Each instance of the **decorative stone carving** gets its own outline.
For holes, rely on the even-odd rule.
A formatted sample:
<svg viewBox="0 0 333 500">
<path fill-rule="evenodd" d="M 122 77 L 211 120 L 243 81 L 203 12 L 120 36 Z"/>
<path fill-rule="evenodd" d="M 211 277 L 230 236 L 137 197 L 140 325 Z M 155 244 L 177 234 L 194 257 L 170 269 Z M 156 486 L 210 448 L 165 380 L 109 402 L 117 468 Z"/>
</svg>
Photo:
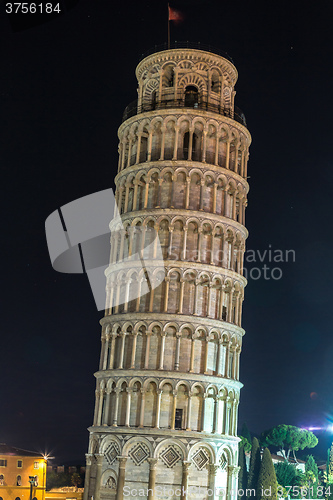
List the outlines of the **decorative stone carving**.
<svg viewBox="0 0 333 500">
<path fill-rule="evenodd" d="M 135 464 L 135 465 L 140 466 L 149 456 L 149 451 L 147 447 L 143 443 L 139 443 L 133 447 L 129 452 L 128 454 Z"/>
<path fill-rule="evenodd" d="M 117 444 L 113 442 L 109 445 L 104 454 L 105 457 L 108 464 L 111 465 L 114 463 L 118 455 L 120 455 L 120 450 Z"/>
<path fill-rule="evenodd" d="M 175 446 L 169 446 L 160 454 L 160 458 L 167 467 L 170 468 L 174 467 L 182 458 L 181 454 Z"/>
<path fill-rule="evenodd" d="M 210 460 L 209 459 L 208 453 L 202 448 L 200 448 L 194 455 L 192 458 L 192 460 L 197 469 L 201 471 L 203 469 L 208 465 Z"/>
</svg>

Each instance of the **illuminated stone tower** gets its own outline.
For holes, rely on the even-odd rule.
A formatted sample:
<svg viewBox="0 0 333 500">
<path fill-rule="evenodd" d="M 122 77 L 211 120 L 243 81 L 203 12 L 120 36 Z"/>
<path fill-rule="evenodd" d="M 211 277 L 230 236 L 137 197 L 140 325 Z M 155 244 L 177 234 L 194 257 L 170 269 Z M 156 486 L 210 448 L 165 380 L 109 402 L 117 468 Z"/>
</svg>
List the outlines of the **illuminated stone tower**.
<svg viewBox="0 0 333 500">
<path fill-rule="evenodd" d="M 102 323 L 102 345 L 99 371 L 95 374 L 97 381 L 95 411 L 87 457 L 85 499 L 142 498 L 139 490 L 152 489 L 146 498 L 159 499 L 164 486 L 169 489 L 168 498 L 179 498 L 180 487 L 224 488 L 228 498 L 236 498 L 238 463 L 237 417 L 240 391 L 239 362 L 244 331 L 241 326 L 242 306 L 246 282 L 242 272 L 246 236 L 244 217 L 248 190 L 247 175 L 248 150 L 251 140 L 243 115 L 234 105 L 237 71 L 229 57 L 198 46 L 157 51 L 145 57 L 137 66 L 138 100 L 127 107 L 119 131 L 119 166 L 116 178 L 116 198 L 124 230 L 112 233 L 110 266 L 107 271 L 107 308 Z M 139 258 L 126 264 L 119 262 L 122 258 L 137 254 L 150 245 L 154 259 L 154 234 L 158 234 L 163 258 L 149 279 Z M 207 492 L 197 498 L 207 498 Z"/>
</svg>

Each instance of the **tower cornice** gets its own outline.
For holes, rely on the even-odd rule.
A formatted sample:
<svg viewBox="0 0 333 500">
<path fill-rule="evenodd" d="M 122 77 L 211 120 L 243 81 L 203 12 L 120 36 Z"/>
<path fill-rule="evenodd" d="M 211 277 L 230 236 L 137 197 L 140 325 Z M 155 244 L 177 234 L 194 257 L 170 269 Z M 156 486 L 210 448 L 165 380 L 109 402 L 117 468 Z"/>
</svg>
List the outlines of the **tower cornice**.
<svg viewBox="0 0 333 500">
<path fill-rule="evenodd" d="M 173 116 L 178 120 L 183 120 L 186 116 L 190 118 L 194 118 L 199 116 L 206 119 L 208 125 L 210 119 L 221 125 L 224 124 L 242 132 L 247 138 L 248 142 L 248 146 L 250 145 L 252 140 L 251 135 L 248 129 L 238 121 L 226 115 L 204 109 L 196 109 L 173 107 L 171 106 L 165 109 L 158 109 L 146 111 L 140 109 L 132 116 L 123 121 L 118 130 L 118 136 L 120 139 L 124 129 L 136 123 L 140 123 L 146 119 L 152 120 L 157 117 L 166 117 Z"/>
<path fill-rule="evenodd" d="M 184 61 L 188 60 L 194 63 L 194 68 L 197 63 L 206 63 L 210 69 L 214 67 L 218 67 L 225 73 L 228 75 L 233 86 L 234 86 L 238 78 L 238 73 L 236 68 L 230 61 L 223 57 L 206 51 L 197 49 L 180 48 L 178 49 L 171 49 L 157 52 L 146 57 L 139 63 L 136 69 L 136 75 L 138 80 L 140 80 L 143 73 L 154 65 L 158 65 L 162 68 L 167 62 L 175 62 L 177 67 Z"/>
<path fill-rule="evenodd" d="M 168 380 L 177 383 L 184 381 L 190 382 L 191 385 L 200 382 L 207 388 L 214 384 L 220 389 L 225 386 L 229 390 L 234 390 L 238 391 L 244 386 L 241 382 L 220 376 L 210 375 L 206 375 L 176 371 L 157 370 L 117 369 L 113 369 L 111 370 L 101 370 L 94 373 L 95 379 L 103 379 L 114 378 L 115 380 L 119 380 L 129 378 L 131 379 L 137 377 L 144 381 L 151 379 L 157 380 L 161 385 Z"/>
<path fill-rule="evenodd" d="M 246 179 L 245 179 L 240 175 L 232 171 L 221 166 L 206 162 L 179 160 L 157 160 L 153 161 L 140 163 L 130 166 L 118 173 L 114 180 L 117 185 L 121 177 L 126 176 L 131 173 L 135 173 L 141 171 L 144 169 L 148 171 L 152 168 L 157 168 L 161 171 L 167 167 L 171 167 L 176 171 L 181 168 L 184 167 L 190 172 L 196 169 L 200 169 L 204 174 L 208 174 L 211 171 L 217 174 L 224 174 L 228 179 L 231 178 L 242 185 L 247 194 L 249 191 L 249 185 Z"/>
<path fill-rule="evenodd" d="M 162 325 L 174 322 L 179 323 L 179 329 L 191 323 L 196 330 L 199 326 L 204 326 L 208 328 L 209 332 L 218 329 L 222 331 L 227 331 L 240 337 L 245 336 L 245 330 L 235 324 L 224 321 L 211 318 L 190 315 L 182 314 L 158 313 L 150 313 L 134 312 L 132 313 L 107 315 L 100 319 L 100 323 L 102 327 L 106 326 L 111 323 L 116 324 L 119 322 L 124 322 L 129 321 L 141 324 L 142 321 L 151 322 L 160 322 Z"/>
</svg>

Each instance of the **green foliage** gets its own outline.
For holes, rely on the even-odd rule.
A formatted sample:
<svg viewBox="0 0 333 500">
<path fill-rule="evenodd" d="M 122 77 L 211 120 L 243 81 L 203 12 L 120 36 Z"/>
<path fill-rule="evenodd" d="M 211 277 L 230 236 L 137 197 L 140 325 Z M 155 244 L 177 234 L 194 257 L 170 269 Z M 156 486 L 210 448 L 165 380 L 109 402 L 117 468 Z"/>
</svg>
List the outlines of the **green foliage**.
<svg viewBox="0 0 333 500">
<path fill-rule="evenodd" d="M 70 487 L 74 485 L 76 488 L 83 483 L 83 476 L 78 473 L 68 474 L 70 473 L 57 473 L 52 471 L 47 473 L 46 478 L 46 490 L 50 491 L 49 490 L 53 488 Z"/>
<path fill-rule="evenodd" d="M 248 441 L 246 437 L 242 436 L 240 436 L 241 442 L 238 444 L 243 447 L 245 452 L 250 452 L 252 447 L 251 443 Z"/>
<path fill-rule="evenodd" d="M 297 484 L 297 480 L 298 476 L 295 466 L 286 461 L 282 462 L 280 462 L 276 464 L 275 465 L 276 478 L 279 485 L 283 487 L 289 486 L 293 486 Z"/>
<path fill-rule="evenodd" d="M 328 462 L 327 477 L 327 481 L 332 484 L 333 480 L 333 442 L 330 448 Z"/>
<path fill-rule="evenodd" d="M 317 482 L 318 482 L 318 467 L 313 456 L 311 455 L 309 455 L 305 464 L 305 473 L 312 472 Z"/>
<path fill-rule="evenodd" d="M 257 500 L 277 500 L 277 480 L 274 467 L 269 449 L 265 448 L 260 468 L 257 486 Z"/>
<path fill-rule="evenodd" d="M 259 474 L 261 460 L 260 455 L 260 449 L 258 440 L 254 437 L 252 441 L 252 446 L 250 462 L 248 477 L 248 483 L 247 488 L 250 489 L 255 489 L 256 491 Z"/>
<path fill-rule="evenodd" d="M 295 452 L 296 451 L 315 447 L 318 443 L 317 437 L 310 431 L 294 426 L 281 424 L 262 433 L 260 440 L 262 446 L 266 447 L 271 445 L 279 447 L 284 457 L 288 460 L 291 451 Z"/>
<path fill-rule="evenodd" d="M 58 488 L 66 486 L 72 486 L 71 482 L 71 478 L 70 474 L 64 473 L 59 473 L 59 474 L 53 471 L 51 472 L 47 472 L 46 479 L 46 490 L 49 490 L 53 488 Z"/>
<path fill-rule="evenodd" d="M 246 464 L 245 450 L 243 445 L 239 442 L 239 455 L 238 464 L 240 468 L 238 478 L 238 490 L 242 489 L 244 491 L 246 490 L 248 481 L 248 474 Z M 239 499 L 242 499 L 242 495 L 239 495 Z"/>
<path fill-rule="evenodd" d="M 250 449 L 251 447 L 252 439 L 251 434 L 248 428 L 246 423 L 244 423 L 241 430 L 240 437 L 244 437 L 248 442 L 250 445 Z M 245 451 L 249 451 L 251 450 L 246 450 L 245 448 Z"/>
<path fill-rule="evenodd" d="M 307 498 L 320 498 L 318 497 L 322 495 L 317 495 L 316 487 L 318 486 L 318 482 L 314 474 L 311 470 L 305 472 L 304 473 L 299 471 L 298 474 L 298 486 L 306 488 L 307 492 Z"/>
<path fill-rule="evenodd" d="M 71 481 L 72 485 L 73 485 L 77 488 L 82 483 L 82 479 L 79 473 L 73 473 L 71 477 Z"/>
</svg>

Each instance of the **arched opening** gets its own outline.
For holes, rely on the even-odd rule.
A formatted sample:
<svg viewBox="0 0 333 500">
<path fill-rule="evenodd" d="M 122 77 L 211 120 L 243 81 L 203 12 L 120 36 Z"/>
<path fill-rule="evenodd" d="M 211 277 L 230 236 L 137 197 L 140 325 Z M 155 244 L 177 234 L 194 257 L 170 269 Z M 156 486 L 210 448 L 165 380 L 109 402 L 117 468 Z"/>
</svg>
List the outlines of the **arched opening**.
<svg viewBox="0 0 333 500">
<path fill-rule="evenodd" d="M 121 390 L 119 396 L 119 400 L 118 421 L 118 425 L 120 426 L 124 426 L 125 424 L 126 417 L 127 397 L 127 386 L 126 382 L 123 382 L 121 386 Z"/>
<path fill-rule="evenodd" d="M 193 133 L 192 142 L 192 144 L 191 159 L 195 161 L 200 161 L 201 159 L 200 140 L 199 136 L 195 133 Z M 190 136 L 190 132 L 186 131 L 184 135 L 183 150 L 183 159 L 185 160 L 189 159 L 189 152 Z"/>
<path fill-rule="evenodd" d="M 162 220 L 159 227 L 158 235 L 160 243 L 163 259 L 167 259 L 168 250 L 169 246 L 169 224 L 168 220 Z"/>
<path fill-rule="evenodd" d="M 183 149 L 183 153 L 184 159 L 188 159 L 189 141 L 189 132 L 185 132 L 184 137 Z M 193 152 L 193 147 L 192 150 Z"/>
<path fill-rule="evenodd" d="M 189 372 L 190 368 L 191 351 L 192 339 L 192 333 L 189 328 L 184 328 L 182 331 L 182 335 L 180 345 L 180 358 L 179 371 L 182 372 Z"/>
<path fill-rule="evenodd" d="M 144 427 L 153 427 L 155 423 L 156 419 L 157 397 L 157 388 L 155 382 L 150 382 L 148 385 L 145 396 L 145 404 L 144 423 Z"/>
<path fill-rule="evenodd" d="M 179 208 L 181 209 L 185 208 L 186 190 L 186 174 L 183 172 L 179 172 L 177 176 L 175 184 L 175 188 L 173 196 L 173 204 L 175 208 Z"/>
<path fill-rule="evenodd" d="M 186 429 L 187 416 L 188 406 L 188 390 L 185 384 L 179 384 L 177 391 L 177 404 L 175 420 L 175 429 Z"/>
<path fill-rule="evenodd" d="M 155 286 L 157 283 L 161 283 L 155 287 L 154 290 L 153 307 L 153 311 L 159 313 L 164 311 L 164 306 L 165 288 L 166 284 L 165 279 L 165 273 L 164 271 L 160 271 L 154 276 L 154 280 Z"/>
<path fill-rule="evenodd" d="M 151 178 L 149 182 L 148 201 L 147 208 L 155 208 L 157 204 L 158 198 L 158 190 L 159 188 L 158 175 L 159 174 L 155 173 L 151 176 Z"/>
<path fill-rule="evenodd" d="M 183 309 L 183 314 L 193 314 L 194 312 L 194 308 L 195 284 L 195 274 L 190 272 L 186 275 L 184 287 Z"/>
<path fill-rule="evenodd" d="M 190 426 L 191 430 L 196 431 L 201 431 L 202 413 L 202 408 L 203 392 L 200 386 L 195 386 L 193 389 L 191 403 L 191 419 Z"/>
<path fill-rule="evenodd" d="M 115 402 L 116 396 L 115 389 L 116 385 L 114 381 L 111 388 L 110 396 L 109 411 L 109 418 L 104 422 L 108 425 L 112 424 L 115 418 L 116 420 L 117 416 L 116 414 L 115 416 Z"/>
<path fill-rule="evenodd" d="M 176 260 L 180 260 L 181 258 L 183 246 L 183 242 L 184 228 L 183 222 L 181 220 L 177 220 L 174 224 L 174 226 L 172 236 L 172 241 L 171 254 L 169 255 L 169 259 Z"/>
<path fill-rule="evenodd" d="M 211 75 L 211 90 L 216 93 L 219 93 L 221 89 L 221 84 L 218 72 L 217 71 L 213 71 Z"/>
<path fill-rule="evenodd" d="M 192 210 L 199 210 L 200 206 L 200 199 L 201 183 L 201 179 L 198 173 L 194 173 L 191 175 L 190 182 L 190 186 L 189 205 L 189 209 Z"/>
<path fill-rule="evenodd" d="M 160 202 L 161 208 L 170 208 L 172 201 L 172 191 L 173 181 L 171 172 L 166 172 L 163 177 L 163 181 L 161 187 L 161 198 Z"/>
<path fill-rule="evenodd" d="M 180 275 L 177 271 L 173 271 L 175 272 L 170 273 L 169 291 L 168 300 L 168 312 L 171 313 L 177 313 L 178 311 L 179 304 L 180 290 Z"/>
<path fill-rule="evenodd" d="M 167 429 L 171 427 L 172 412 L 173 402 L 173 389 L 170 383 L 165 383 L 162 388 L 161 402 L 160 419 L 160 428 L 165 428 Z"/>
<path fill-rule="evenodd" d="M 174 68 L 172 64 L 165 66 L 163 70 L 162 82 L 162 86 L 165 87 L 173 87 L 174 85 Z"/>
<path fill-rule="evenodd" d="M 141 403 L 142 397 L 141 390 L 141 386 L 140 382 L 136 381 L 133 387 L 131 399 L 130 423 L 130 427 L 138 427 L 139 425 Z"/>
<path fill-rule="evenodd" d="M 212 229 L 210 225 L 204 222 L 203 227 L 202 233 L 201 254 L 201 262 L 203 262 L 209 264 L 213 261 L 212 248 Z"/>
<path fill-rule="evenodd" d="M 197 87 L 193 86 L 187 86 L 185 90 L 185 107 L 197 107 L 198 105 L 199 99 L 199 95 Z"/>
<path fill-rule="evenodd" d="M 139 329 L 137 338 L 137 342 L 135 354 L 135 369 L 141 369 L 144 367 L 145 355 L 146 341 L 146 337 L 145 333 L 146 329 L 143 325 Z"/>
<path fill-rule="evenodd" d="M 191 261 L 196 261 L 198 257 L 198 224 L 195 222 L 190 222 L 188 225 L 187 237 L 186 260 Z"/>
<path fill-rule="evenodd" d="M 159 366 L 160 353 L 161 349 L 161 331 L 159 326 L 154 326 L 151 333 L 150 338 L 150 345 L 148 365 L 148 369 L 153 370 L 157 370 Z"/>
</svg>

